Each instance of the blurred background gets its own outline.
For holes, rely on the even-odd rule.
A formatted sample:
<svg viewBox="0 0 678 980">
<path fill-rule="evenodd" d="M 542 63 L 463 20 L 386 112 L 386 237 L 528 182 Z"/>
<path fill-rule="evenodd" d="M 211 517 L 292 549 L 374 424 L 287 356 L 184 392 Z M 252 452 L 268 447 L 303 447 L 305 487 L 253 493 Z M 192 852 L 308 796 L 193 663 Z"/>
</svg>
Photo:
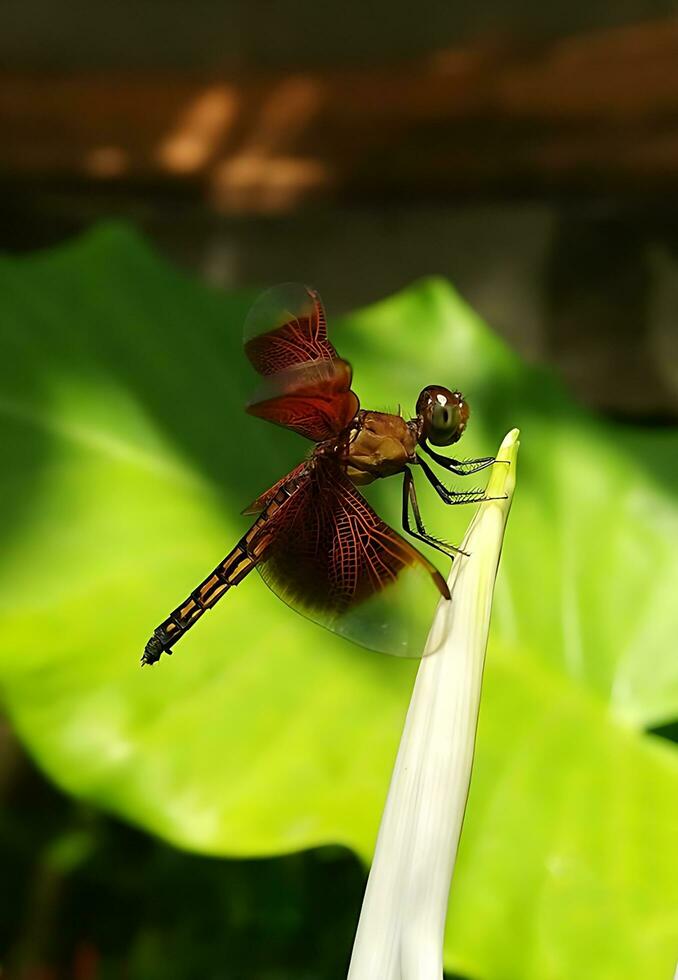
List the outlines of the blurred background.
<svg viewBox="0 0 678 980">
<path fill-rule="evenodd" d="M 596 0 L 586 3 L 491 0 L 485 3 L 407 4 L 397 0 L 327 4 L 301 0 L 195 0 L 189 5 L 173 0 L 4 1 L 0 10 L 0 250 L 18 255 L 58 244 L 105 218 L 130 220 L 170 259 L 221 289 L 302 279 L 318 286 L 332 316 L 384 297 L 424 275 L 443 274 L 525 360 L 554 366 L 581 402 L 611 417 L 666 427 L 678 421 L 678 13 L 670 0 Z M 348 852 L 332 848 L 270 861 L 226 862 L 187 855 L 59 794 L 37 773 L 7 723 L 0 731 L 2 914 L 0 938 L 8 975 L 16 980 L 97 977 L 328 978 L 343 977 L 365 879 L 362 867 Z"/>
</svg>

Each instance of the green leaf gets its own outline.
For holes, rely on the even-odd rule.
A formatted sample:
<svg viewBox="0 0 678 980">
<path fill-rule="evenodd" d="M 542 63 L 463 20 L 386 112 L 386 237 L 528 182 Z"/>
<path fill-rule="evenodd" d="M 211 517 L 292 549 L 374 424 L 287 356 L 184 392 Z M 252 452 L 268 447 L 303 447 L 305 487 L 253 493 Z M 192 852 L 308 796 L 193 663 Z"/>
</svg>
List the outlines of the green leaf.
<svg viewBox="0 0 678 980">
<path fill-rule="evenodd" d="M 7 710 L 31 752 L 56 783 L 188 849 L 223 855 L 273 854 L 328 842 L 344 843 L 369 860 L 416 665 L 355 648 L 292 613 L 252 575 L 153 669 L 139 669 L 138 659 L 151 629 L 224 555 L 247 526 L 239 510 L 303 456 L 309 444 L 241 412 L 254 380 L 241 351 L 241 327 L 250 296 L 216 294 L 170 270 L 125 229 L 110 226 L 53 253 L 0 262 L 1 425 L 0 685 Z M 444 283 L 433 279 L 343 321 L 332 333 L 340 352 L 351 360 L 364 407 L 411 409 L 424 383 L 460 386 L 472 404 L 472 422 L 462 444 L 464 456 L 487 454 L 511 426 L 522 429 L 521 474 L 498 585 L 474 778 L 453 892 L 447 946 L 449 968 L 486 980 L 665 980 L 673 970 L 678 940 L 677 760 L 674 747 L 643 732 L 678 716 L 678 603 L 678 436 L 675 431 L 642 431 L 602 423 L 575 406 L 551 375 L 523 365 Z M 423 486 L 420 500 L 429 528 L 454 542 L 471 514 L 448 510 Z M 391 479 L 370 494 L 386 518 L 397 524 L 400 487 Z"/>
</svg>

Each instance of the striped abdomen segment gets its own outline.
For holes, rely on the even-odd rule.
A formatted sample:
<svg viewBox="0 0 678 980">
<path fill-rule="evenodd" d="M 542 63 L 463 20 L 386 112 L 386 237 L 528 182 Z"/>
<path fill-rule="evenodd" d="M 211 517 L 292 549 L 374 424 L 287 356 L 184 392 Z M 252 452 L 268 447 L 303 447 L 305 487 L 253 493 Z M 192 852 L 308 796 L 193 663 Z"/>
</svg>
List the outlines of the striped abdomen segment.
<svg viewBox="0 0 678 980">
<path fill-rule="evenodd" d="M 233 549 L 199 586 L 155 629 L 145 648 L 141 660 L 142 664 L 154 664 L 163 653 L 171 653 L 171 648 L 194 624 L 210 608 L 231 588 L 239 584 L 256 565 L 265 552 L 271 537 L 262 532 L 268 520 L 300 487 L 302 480 L 292 479 L 280 487 L 247 533 L 241 538 Z"/>
</svg>

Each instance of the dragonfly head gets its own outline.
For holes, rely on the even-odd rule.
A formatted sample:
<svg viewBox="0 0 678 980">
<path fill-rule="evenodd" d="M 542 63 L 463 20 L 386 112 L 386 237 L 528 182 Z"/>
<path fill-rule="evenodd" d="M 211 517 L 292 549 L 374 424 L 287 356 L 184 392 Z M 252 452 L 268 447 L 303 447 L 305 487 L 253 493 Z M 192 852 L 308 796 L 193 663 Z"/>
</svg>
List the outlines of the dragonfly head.
<svg viewBox="0 0 678 980">
<path fill-rule="evenodd" d="M 416 403 L 417 416 L 421 419 L 421 437 L 436 446 L 448 446 L 458 441 L 466 428 L 470 412 L 468 404 L 461 393 L 457 391 L 453 392 L 444 387 L 434 385 L 425 387 L 421 392 Z"/>
</svg>

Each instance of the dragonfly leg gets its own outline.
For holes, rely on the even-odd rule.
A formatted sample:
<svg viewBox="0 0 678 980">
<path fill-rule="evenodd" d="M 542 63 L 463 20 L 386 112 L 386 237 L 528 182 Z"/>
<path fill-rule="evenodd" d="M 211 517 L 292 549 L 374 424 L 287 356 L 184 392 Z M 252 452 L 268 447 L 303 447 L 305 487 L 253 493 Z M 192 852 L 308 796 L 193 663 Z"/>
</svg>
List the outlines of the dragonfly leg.
<svg viewBox="0 0 678 980">
<path fill-rule="evenodd" d="M 505 495 L 498 497 L 489 497 L 485 495 L 485 491 L 481 489 L 475 489 L 467 491 L 453 491 L 449 489 L 439 480 L 437 476 L 431 468 L 421 457 L 417 456 L 417 461 L 427 478 L 442 500 L 449 505 L 474 504 L 496 499 L 505 499 Z"/>
<path fill-rule="evenodd" d="M 426 530 L 419 509 L 414 482 L 411 472 L 407 467 L 404 472 L 402 508 L 402 522 L 404 530 L 413 537 L 429 545 L 453 560 L 456 554 L 469 555 L 460 549 L 429 534 Z M 416 531 L 412 529 L 410 522 L 409 509 L 411 505 L 416 527 Z"/>
<path fill-rule="evenodd" d="M 461 476 L 471 475 L 480 471 L 492 465 L 497 462 L 509 462 L 504 460 L 499 461 L 494 457 L 484 457 L 466 460 L 460 460 L 448 457 L 436 452 L 426 442 L 422 442 L 422 449 L 437 463 L 449 471 Z"/>
</svg>

